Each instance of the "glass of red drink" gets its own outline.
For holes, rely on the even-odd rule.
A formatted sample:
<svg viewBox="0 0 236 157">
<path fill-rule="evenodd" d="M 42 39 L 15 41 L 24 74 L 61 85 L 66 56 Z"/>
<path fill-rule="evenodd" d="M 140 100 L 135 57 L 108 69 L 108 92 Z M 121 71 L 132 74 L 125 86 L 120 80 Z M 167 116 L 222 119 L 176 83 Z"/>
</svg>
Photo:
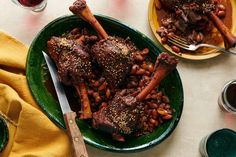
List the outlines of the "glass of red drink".
<svg viewBox="0 0 236 157">
<path fill-rule="evenodd" d="M 47 4 L 47 0 L 12 0 L 13 2 L 19 6 L 23 7 L 23 8 L 31 10 L 35 12 L 39 12 L 43 10 L 46 6 Z"/>
<path fill-rule="evenodd" d="M 221 109 L 224 111 L 231 113 L 236 114 L 236 80 L 232 80 L 228 82 L 224 85 L 224 86 L 221 93 L 220 94 L 218 99 L 218 103 Z"/>
</svg>

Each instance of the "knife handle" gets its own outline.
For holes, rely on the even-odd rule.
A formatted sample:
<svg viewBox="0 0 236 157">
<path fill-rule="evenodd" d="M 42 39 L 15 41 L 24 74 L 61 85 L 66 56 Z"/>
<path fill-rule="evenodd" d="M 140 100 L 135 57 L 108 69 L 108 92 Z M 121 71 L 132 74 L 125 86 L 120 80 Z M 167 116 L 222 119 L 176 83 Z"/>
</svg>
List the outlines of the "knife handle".
<svg viewBox="0 0 236 157">
<path fill-rule="evenodd" d="M 73 149 L 74 152 L 73 157 L 88 157 L 88 155 L 83 138 L 79 129 L 77 125 L 75 120 L 76 116 L 76 113 L 74 112 L 69 112 L 64 114 L 64 118 L 66 125 L 67 130 L 67 134 L 68 134 L 71 140 Z"/>
</svg>

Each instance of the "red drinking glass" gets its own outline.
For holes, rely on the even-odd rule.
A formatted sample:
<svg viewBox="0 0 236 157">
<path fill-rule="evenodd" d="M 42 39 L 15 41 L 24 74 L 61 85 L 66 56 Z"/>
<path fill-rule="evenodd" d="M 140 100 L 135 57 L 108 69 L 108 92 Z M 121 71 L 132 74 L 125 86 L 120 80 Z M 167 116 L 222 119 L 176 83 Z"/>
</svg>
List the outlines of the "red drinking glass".
<svg viewBox="0 0 236 157">
<path fill-rule="evenodd" d="M 236 80 L 232 80 L 228 82 L 224 85 L 224 86 L 221 93 L 220 94 L 218 99 L 218 103 L 220 107 L 224 111 L 231 113 L 236 114 Z"/>
<path fill-rule="evenodd" d="M 47 4 L 47 0 L 12 0 L 14 3 L 24 8 L 31 10 L 35 12 L 39 12 L 43 10 L 46 6 Z"/>
</svg>

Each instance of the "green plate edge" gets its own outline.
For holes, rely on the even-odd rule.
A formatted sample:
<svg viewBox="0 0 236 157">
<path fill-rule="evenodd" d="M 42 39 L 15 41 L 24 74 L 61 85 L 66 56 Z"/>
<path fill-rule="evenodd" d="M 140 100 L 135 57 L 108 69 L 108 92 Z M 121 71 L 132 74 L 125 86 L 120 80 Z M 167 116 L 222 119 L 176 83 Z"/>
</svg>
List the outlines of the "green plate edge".
<svg viewBox="0 0 236 157">
<path fill-rule="evenodd" d="M 53 35 L 58 36 L 67 31 L 75 27 L 81 27 L 85 26 L 92 29 L 87 23 L 73 15 L 66 15 L 68 16 L 59 17 L 48 24 L 40 31 L 31 44 L 28 53 L 26 67 L 26 75 L 29 86 L 33 96 L 46 115 L 56 124 L 60 127 L 65 129 L 65 125 L 62 113 L 58 103 L 47 90 L 44 84 L 43 77 L 45 70 L 41 67 L 45 63 L 41 51 L 46 49 L 46 41 Z M 176 111 L 172 120 L 165 123 L 156 129 L 153 133 L 139 137 L 134 137 L 129 139 L 124 143 L 120 143 L 113 140 L 107 135 L 93 129 L 83 121 L 77 119 L 77 123 L 80 129 L 86 143 L 101 149 L 116 152 L 134 152 L 149 148 L 160 143 L 172 133 L 179 121 L 182 113 L 184 97 L 182 83 L 178 71 L 175 70 L 162 82 L 161 87 L 165 87 L 165 93 L 169 96 L 171 103 Z M 154 62 L 157 55 L 163 51 L 160 47 L 160 45 L 156 45 L 153 41 L 140 32 L 112 18 L 102 15 L 94 15 L 101 23 L 110 36 L 115 34 L 122 37 L 127 37 L 128 35 L 131 39 L 140 49 L 148 47 L 150 51 L 150 56 Z M 120 30 L 115 33 L 114 30 Z"/>
<path fill-rule="evenodd" d="M 0 119 L 0 152 L 2 152 L 8 142 L 9 136 L 8 129 L 7 125 L 5 121 L 1 116 Z"/>
</svg>

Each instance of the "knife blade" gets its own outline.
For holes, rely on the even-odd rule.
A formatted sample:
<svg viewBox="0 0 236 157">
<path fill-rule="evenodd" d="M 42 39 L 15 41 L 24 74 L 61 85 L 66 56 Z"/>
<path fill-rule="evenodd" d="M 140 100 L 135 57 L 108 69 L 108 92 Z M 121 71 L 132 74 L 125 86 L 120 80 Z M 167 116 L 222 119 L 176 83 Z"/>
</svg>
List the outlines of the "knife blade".
<svg viewBox="0 0 236 157">
<path fill-rule="evenodd" d="M 63 115 L 66 126 L 67 132 L 71 140 L 74 154 L 73 153 L 74 157 L 88 157 L 88 155 L 83 138 L 79 129 L 77 125 L 75 120 L 76 116 L 76 113 L 71 110 L 66 94 L 62 85 L 58 78 L 56 67 L 55 65 L 49 56 L 43 51 L 42 52 L 45 60 L 54 85 L 58 99 Z"/>
<path fill-rule="evenodd" d="M 47 65 L 53 82 L 60 105 L 63 115 L 64 114 L 68 112 L 72 112 L 71 108 L 70 107 L 69 103 L 64 90 L 63 87 L 59 81 L 57 74 L 57 71 L 55 65 L 49 56 L 44 52 L 43 53 L 44 57 Z"/>
</svg>

